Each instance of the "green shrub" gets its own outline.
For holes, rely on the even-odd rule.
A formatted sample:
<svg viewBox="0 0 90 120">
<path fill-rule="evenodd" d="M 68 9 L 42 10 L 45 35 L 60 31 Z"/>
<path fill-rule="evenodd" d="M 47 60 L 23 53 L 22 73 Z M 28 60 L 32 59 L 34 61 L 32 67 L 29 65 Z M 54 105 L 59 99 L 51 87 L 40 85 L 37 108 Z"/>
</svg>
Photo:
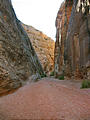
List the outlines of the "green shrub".
<svg viewBox="0 0 90 120">
<path fill-rule="evenodd" d="M 39 80 L 40 79 L 36 79 L 35 82 L 38 82 Z"/>
<path fill-rule="evenodd" d="M 46 74 L 42 74 L 41 77 L 42 78 L 47 77 L 47 75 Z"/>
<path fill-rule="evenodd" d="M 60 76 L 57 78 L 60 80 L 64 80 L 64 75 Z"/>
<path fill-rule="evenodd" d="M 90 81 L 88 80 L 83 80 L 81 88 L 90 88 Z"/>
<path fill-rule="evenodd" d="M 54 71 L 50 73 L 50 76 L 54 76 Z"/>
</svg>

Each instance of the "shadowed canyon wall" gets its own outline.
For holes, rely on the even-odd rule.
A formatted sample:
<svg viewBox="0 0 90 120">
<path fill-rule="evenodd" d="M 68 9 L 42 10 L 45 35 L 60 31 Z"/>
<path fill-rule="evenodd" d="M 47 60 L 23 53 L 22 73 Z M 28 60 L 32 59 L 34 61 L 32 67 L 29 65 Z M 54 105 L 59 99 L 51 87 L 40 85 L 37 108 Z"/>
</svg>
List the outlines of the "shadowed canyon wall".
<svg viewBox="0 0 90 120">
<path fill-rule="evenodd" d="M 57 31 L 56 35 L 55 52 L 55 75 L 56 77 L 60 75 L 65 74 L 65 75 L 70 77 L 73 76 L 76 78 L 90 78 L 90 1 L 88 0 L 65 0 L 61 6 L 58 12 L 56 20 L 56 27 Z"/>
<path fill-rule="evenodd" d="M 49 37 L 42 33 L 41 31 L 37 30 L 31 26 L 30 26 L 23 24 L 22 24 L 29 37 L 34 48 L 36 53 L 37 53 L 37 55 L 40 61 L 45 72 L 48 74 L 54 70 L 54 50 L 55 44 L 54 40 L 53 40 Z"/>
<path fill-rule="evenodd" d="M 40 74 L 41 76 L 43 74 L 43 70 L 41 65 L 35 52 L 33 48 L 29 38 L 21 25 L 21 24 L 17 18 L 13 9 L 11 2 L 11 0 L 0 0 L 0 94 L 4 93 L 11 90 L 15 89 L 21 86 L 22 86 L 23 82 L 27 80 L 29 76 L 34 75 L 35 75 L 40 78 Z"/>
</svg>

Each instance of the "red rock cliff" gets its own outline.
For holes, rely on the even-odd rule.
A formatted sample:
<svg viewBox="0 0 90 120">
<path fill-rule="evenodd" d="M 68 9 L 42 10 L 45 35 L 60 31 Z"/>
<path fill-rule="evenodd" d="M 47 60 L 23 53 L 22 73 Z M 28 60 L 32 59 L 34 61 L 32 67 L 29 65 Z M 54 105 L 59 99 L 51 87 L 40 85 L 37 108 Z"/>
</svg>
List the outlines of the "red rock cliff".
<svg viewBox="0 0 90 120">
<path fill-rule="evenodd" d="M 49 74 L 51 72 L 54 70 L 54 50 L 55 44 L 54 40 L 53 40 L 49 37 L 45 35 L 45 34 L 31 26 L 30 26 L 23 24 L 22 24 L 30 39 L 30 41 L 31 41 L 34 48 L 37 54 L 38 58 L 39 58 L 43 68 L 45 72 Z"/>
<path fill-rule="evenodd" d="M 59 10 L 58 15 L 57 13 L 56 24 L 57 31 L 56 36 L 55 53 L 55 73 L 56 77 L 64 73 L 65 75 L 70 76 L 81 77 L 79 78 L 88 77 L 89 79 L 90 73 L 90 8 L 90 1 L 88 0 L 68 0 L 64 1 Z"/>
</svg>

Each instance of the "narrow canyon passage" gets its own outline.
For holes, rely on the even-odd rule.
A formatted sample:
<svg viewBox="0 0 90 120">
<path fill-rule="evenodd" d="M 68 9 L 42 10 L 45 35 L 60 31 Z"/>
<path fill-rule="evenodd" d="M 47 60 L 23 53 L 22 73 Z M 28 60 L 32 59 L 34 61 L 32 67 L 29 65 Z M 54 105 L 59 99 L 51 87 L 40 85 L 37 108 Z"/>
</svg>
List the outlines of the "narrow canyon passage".
<svg viewBox="0 0 90 120">
<path fill-rule="evenodd" d="M 11 0 L 0 0 L 0 120 L 90 120 L 90 43 L 90 8 L 90 0 L 66 0 L 62 3 L 60 8 L 57 14 L 56 21 L 56 40 L 55 42 L 49 37 L 40 31 L 35 28 L 31 26 L 26 25 L 19 20 L 18 19 L 13 8 Z M 84 79 L 85 83 L 84 84 L 86 89 L 80 89 Z"/>
</svg>

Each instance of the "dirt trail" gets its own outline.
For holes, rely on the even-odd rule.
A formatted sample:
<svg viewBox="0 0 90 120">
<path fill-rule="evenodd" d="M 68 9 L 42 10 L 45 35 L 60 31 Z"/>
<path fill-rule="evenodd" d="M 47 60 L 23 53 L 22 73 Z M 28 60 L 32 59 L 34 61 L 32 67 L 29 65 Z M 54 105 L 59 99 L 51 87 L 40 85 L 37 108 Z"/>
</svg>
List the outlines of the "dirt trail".
<svg viewBox="0 0 90 120">
<path fill-rule="evenodd" d="M 14 93 L 0 98 L 0 120 L 90 120 L 90 89 L 86 90 L 88 89 L 83 90 L 79 89 L 79 87 L 80 83 L 67 82 L 67 83 L 64 81 L 59 81 L 52 78 L 44 78 L 43 80 L 36 83 L 32 83 L 30 86 L 29 84 L 21 88 Z M 73 88 L 72 86 L 73 83 Z"/>
</svg>

